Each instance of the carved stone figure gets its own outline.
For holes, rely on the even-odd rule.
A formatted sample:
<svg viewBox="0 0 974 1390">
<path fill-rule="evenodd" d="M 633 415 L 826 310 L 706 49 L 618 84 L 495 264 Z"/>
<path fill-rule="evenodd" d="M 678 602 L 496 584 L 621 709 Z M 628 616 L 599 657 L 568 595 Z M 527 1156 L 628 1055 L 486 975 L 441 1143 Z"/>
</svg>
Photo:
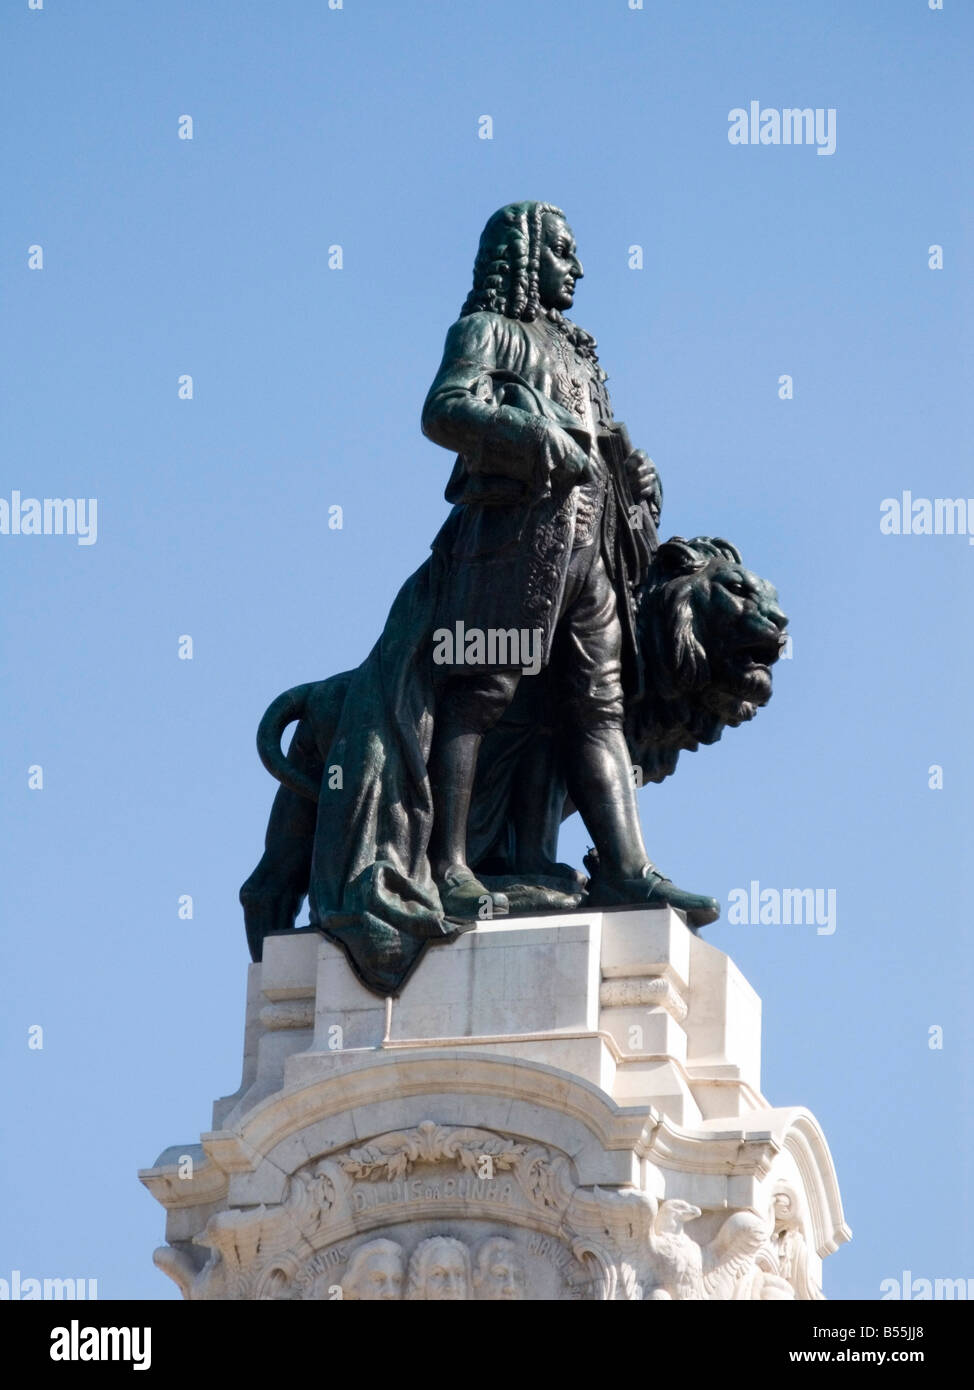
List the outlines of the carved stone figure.
<svg viewBox="0 0 974 1390">
<path fill-rule="evenodd" d="M 716 900 L 675 887 L 651 862 L 640 831 L 636 782 L 660 780 L 674 770 L 679 753 L 716 740 L 767 702 L 786 622 L 772 586 L 745 570 L 733 545 L 704 537 L 657 543 L 662 491 L 655 467 L 614 418 L 593 337 L 565 317 L 583 270 L 562 211 L 546 203 L 520 203 L 503 208 L 489 220 L 481 239 L 471 292 L 447 338 L 444 356 L 423 410 L 423 431 L 458 456 L 445 494 L 454 507 L 433 543 L 432 555 L 403 586 L 374 649 L 358 669 L 284 692 L 262 719 L 257 744 L 266 766 L 281 781 L 267 833 L 265 856 L 241 890 L 251 952 L 259 960 L 267 933 L 292 928 L 307 893 L 311 925 L 341 944 L 363 984 L 381 995 L 397 995 L 428 942 L 449 940 L 487 916 L 555 908 L 671 905 L 696 929 L 716 919 Z M 586 877 L 556 858 L 559 823 L 577 808 L 594 842 Z M 280 751 L 280 734 L 292 720 L 300 721 L 286 759 Z"/>
<path fill-rule="evenodd" d="M 797 1195 L 790 1188 L 782 1187 L 774 1193 L 772 1207 L 773 1229 L 772 1244 L 780 1274 L 787 1283 L 796 1290 L 798 1298 L 810 1300 L 820 1300 L 824 1297 L 820 1288 L 809 1273 L 809 1260 Z"/>
<path fill-rule="evenodd" d="M 751 1212 L 738 1212 L 728 1217 L 704 1251 L 704 1296 L 711 1300 L 721 1300 L 763 1298 L 762 1290 L 767 1287 L 769 1298 L 778 1296 L 771 1282 L 776 1277 L 771 1269 L 759 1270 L 756 1263 L 759 1253 L 766 1245 L 770 1234 L 767 1223 Z"/>
<path fill-rule="evenodd" d="M 620 1254 L 621 1284 L 624 1298 L 651 1301 L 691 1301 L 780 1296 L 785 1281 L 778 1280 L 774 1257 L 768 1250 L 770 1263 L 766 1267 L 769 1282 L 767 1296 L 752 1286 L 759 1252 L 768 1246 L 769 1224 L 750 1210 L 730 1213 L 710 1242 L 700 1244 L 684 1227 L 702 1216 L 700 1207 L 673 1197 L 659 1202 L 646 1192 L 628 1191 L 612 1192 L 596 1188 L 596 1197 L 606 1214 L 606 1230 L 611 1232 Z"/>
<path fill-rule="evenodd" d="M 556 1146 L 493 1129 L 444 1125 L 425 1119 L 406 1129 L 373 1134 L 367 1143 L 343 1144 L 293 1169 L 276 1200 L 213 1212 L 194 1236 L 158 1250 L 156 1260 L 190 1300 L 530 1301 L 555 1299 L 653 1301 L 766 1300 L 822 1298 L 809 1278 L 799 1195 L 787 1181 L 775 1182 L 766 1198 L 767 1213 L 752 1208 L 702 1207 L 680 1198 L 652 1196 L 666 1187 L 662 1169 L 647 1170 L 652 1189 L 579 1184 L 571 1158 Z M 722 1134 L 723 1153 L 712 1152 L 706 1165 L 713 1177 L 735 1158 L 736 1140 Z M 670 1131 L 665 1147 L 672 1159 L 672 1142 L 689 1138 L 682 1128 Z M 778 1142 L 768 1144 L 768 1158 L 783 1151 Z M 493 1177 L 484 1176 L 484 1159 L 490 1157 Z M 266 1175 L 276 1165 L 263 1161 Z"/>
<path fill-rule="evenodd" d="M 648 1300 L 693 1300 L 702 1298 L 703 1274 L 703 1249 L 683 1230 L 686 1223 L 700 1217 L 702 1209 L 677 1199 L 670 1199 L 661 1203 L 647 1234 L 647 1244 L 651 1262 L 653 1285 L 643 1296 Z"/>
<path fill-rule="evenodd" d="M 341 1284 L 343 1298 L 364 1301 L 397 1301 L 403 1298 L 404 1268 L 403 1248 L 395 1242 L 387 1239 L 378 1239 L 361 1246 L 353 1255 Z"/>
<path fill-rule="evenodd" d="M 410 1261 L 406 1300 L 419 1301 L 462 1301 L 470 1299 L 471 1269 L 469 1251 L 461 1241 L 451 1237 L 435 1236 L 422 1241 L 417 1247 Z"/>
<path fill-rule="evenodd" d="M 473 1285 L 476 1299 L 483 1301 L 511 1301 L 523 1299 L 525 1279 L 520 1253 L 514 1241 L 505 1237 L 495 1236 L 487 1239 L 479 1247 L 475 1255 L 473 1271 Z"/>
</svg>

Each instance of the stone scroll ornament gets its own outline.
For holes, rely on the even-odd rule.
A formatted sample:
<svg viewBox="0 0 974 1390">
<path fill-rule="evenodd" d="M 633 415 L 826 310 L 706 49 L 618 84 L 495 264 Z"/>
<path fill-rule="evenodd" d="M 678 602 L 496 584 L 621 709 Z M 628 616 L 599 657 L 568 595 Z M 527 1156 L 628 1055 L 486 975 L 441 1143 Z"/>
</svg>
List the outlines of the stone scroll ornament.
<svg viewBox="0 0 974 1390">
<path fill-rule="evenodd" d="M 654 464 L 614 418 L 594 338 L 565 316 L 583 272 L 572 233 L 560 208 L 523 201 L 492 215 L 481 237 L 470 293 L 447 336 L 444 355 L 422 410 L 423 432 L 457 456 L 445 493 L 452 507 L 423 564 L 402 586 L 376 645 L 358 668 L 290 689 L 273 701 L 258 727 L 259 756 L 279 783 L 261 861 L 241 890 L 249 947 L 257 961 L 267 934 L 292 929 L 307 896 L 310 926 L 341 945 L 363 985 L 382 996 L 397 996 L 429 943 L 444 943 L 497 916 L 637 905 L 678 908 L 693 931 L 718 918 L 716 899 L 676 887 L 652 862 L 642 838 L 636 787 L 671 775 L 681 752 L 718 741 L 724 728 L 749 721 L 771 696 L 771 668 L 782 652 L 786 620 L 772 586 L 745 568 L 736 547 L 716 537 L 658 539 L 663 490 Z M 559 824 L 577 809 L 594 844 L 582 871 L 557 859 Z M 280 738 L 293 720 L 298 724 L 286 756 Z"/>
</svg>

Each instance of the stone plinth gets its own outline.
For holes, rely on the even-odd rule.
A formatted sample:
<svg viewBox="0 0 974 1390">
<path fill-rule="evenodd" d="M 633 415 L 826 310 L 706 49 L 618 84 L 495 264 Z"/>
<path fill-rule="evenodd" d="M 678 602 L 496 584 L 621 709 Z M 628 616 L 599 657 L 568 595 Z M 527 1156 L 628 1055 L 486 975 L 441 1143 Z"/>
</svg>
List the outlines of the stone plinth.
<svg viewBox="0 0 974 1390">
<path fill-rule="evenodd" d="M 760 1000 L 729 958 L 690 932 L 676 912 L 633 910 L 495 921 L 427 953 L 399 999 L 382 1001 L 359 985 L 340 950 L 314 933 L 296 932 L 267 940 L 263 962 L 249 967 L 243 1079 L 238 1092 L 214 1102 L 213 1129 L 197 1144 L 168 1148 L 140 1178 L 167 1209 L 167 1244 L 155 1256 L 188 1298 L 638 1299 L 821 1298 L 821 1259 L 850 1237 L 823 1133 L 806 1109 L 770 1107 L 760 1090 Z"/>
</svg>

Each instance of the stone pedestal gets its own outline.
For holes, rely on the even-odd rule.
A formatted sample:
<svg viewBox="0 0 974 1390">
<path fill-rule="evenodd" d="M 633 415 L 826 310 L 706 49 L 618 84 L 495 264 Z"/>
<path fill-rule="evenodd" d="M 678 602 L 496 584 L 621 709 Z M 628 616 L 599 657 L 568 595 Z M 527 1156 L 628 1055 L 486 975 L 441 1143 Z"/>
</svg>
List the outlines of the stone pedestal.
<svg viewBox="0 0 974 1390">
<path fill-rule="evenodd" d="M 821 1298 L 821 1259 L 850 1237 L 824 1135 L 808 1110 L 769 1106 L 760 1087 L 760 1000 L 728 957 L 692 933 L 672 911 L 619 910 L 485 923 L 454 943 L 430 949 L 399 999 L 382 1001 L 358 984 L 339 949 L 311 932 L 269 938 L 262 963 L 249 966 L 243 1080 L 238 1092 L 214 1102 L 213 1129 L 196 1144 L 171 1146 L 140 1178 L 167 1210 L 167 1241 L 154 1258 L 191 1299 L 638 1299 Z"/>
</svg>

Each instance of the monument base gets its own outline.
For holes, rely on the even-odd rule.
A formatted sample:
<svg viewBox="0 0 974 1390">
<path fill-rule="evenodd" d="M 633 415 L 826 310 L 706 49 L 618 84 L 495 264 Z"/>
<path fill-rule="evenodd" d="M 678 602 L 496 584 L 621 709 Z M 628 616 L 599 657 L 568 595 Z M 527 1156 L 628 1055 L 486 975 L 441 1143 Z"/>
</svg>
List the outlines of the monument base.
<svg viewBox="0 0 974 1390">
<path fill-rule="evenodd" d="M 213 1129 L 196 1144 L 170 1147 L 139 1177 L 167 1210 L 166 1239 L 154 1258 L 190 1299 L 821 1299 L 822 1259 L 850 1237 L 826 1140 L 808 1110 L 769 1106 L 760 1090 L 760 1000 L 727 956 L 689 931 L 675 911 L 617 910 L 495 921 L 428 952 L 399 999 L 382 1001 L 359 985 L 339 948 L 310 931 L 268 938 L 262 963 L 250 965 L 241 1089 L 214 1103 Z"/>
</svg>

